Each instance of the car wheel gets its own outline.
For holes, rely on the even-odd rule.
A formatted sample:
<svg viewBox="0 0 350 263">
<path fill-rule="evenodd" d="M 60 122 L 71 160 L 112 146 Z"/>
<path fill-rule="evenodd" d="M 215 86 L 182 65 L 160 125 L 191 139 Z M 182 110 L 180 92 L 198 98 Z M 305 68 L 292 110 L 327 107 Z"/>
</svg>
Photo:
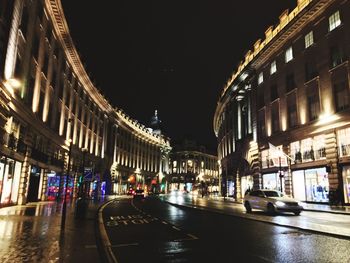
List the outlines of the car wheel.
<svg viewBox="0 0 350 263">
<path fill-rule="evenodd" d="M 275 212 L 275 207 L 272 205 L 274 204 L 268 203 L 267 207 L 267 211 L 269 215 L 275 215 L 276 211 Z"/>
<path fill-rule="evenodd" d="M 299 216 L 301 212 L 302 211 L 296 211 L 293 213 L 297 216 Z"/>
<path fill-rule="evenodd" d="M 251 207 L 249 203 L 249 202 L 246 201 L 244 205 L 247 213 L 251 213 L 252 211 Z"/>
</svg>

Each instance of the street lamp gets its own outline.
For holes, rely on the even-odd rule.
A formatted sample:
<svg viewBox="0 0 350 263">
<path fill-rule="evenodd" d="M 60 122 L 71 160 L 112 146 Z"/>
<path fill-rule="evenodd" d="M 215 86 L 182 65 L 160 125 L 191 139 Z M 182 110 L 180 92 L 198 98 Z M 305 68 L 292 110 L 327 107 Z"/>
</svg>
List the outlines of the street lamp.
<svg viewBox="0 0 350 263">
<path fill-rule="evenodd" d="M 82 170 L 81 181 L 80 181 L 78 197 L 81 197 L 85 198 L 85 194 L 83 188 L 84 190 L 83 185 L 84 180 L 85 164 L 85 156 L 88 150 L 87 148 L 82 148 L 81 150 L 83 154 L 82 157 Z"/>
<path fill-rule="evenodd" d="M 61 229 L 62 230 L 63 230 L 65 226 L 66 214 L 66 205 L 67 201 L 66 200 L 68 184 L 70 168 L 70 163 L 72 147 L 73 143 L 71 139 L 69 139 L 69 147 L 68 164 L 66 176 L 65 187 L 63 203 L 62 212 Z M 71 119 L 69 119 L 68 121 L 70 124 L 71 120 Z"/>
</svg>

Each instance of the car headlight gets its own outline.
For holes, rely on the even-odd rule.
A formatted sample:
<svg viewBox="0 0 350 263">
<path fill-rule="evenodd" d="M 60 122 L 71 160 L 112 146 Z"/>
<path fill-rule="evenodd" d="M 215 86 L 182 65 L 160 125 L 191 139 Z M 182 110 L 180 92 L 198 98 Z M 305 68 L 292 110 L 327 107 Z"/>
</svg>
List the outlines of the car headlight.
<svg viewBox="0 0 350 263">
<path fill-rule="evenodd" d="M 285 206 L 285 203 L 280 201 L 278 201 L 275 203 L 276 205 L 282 207 L 280 206 Z"/>
</svg>

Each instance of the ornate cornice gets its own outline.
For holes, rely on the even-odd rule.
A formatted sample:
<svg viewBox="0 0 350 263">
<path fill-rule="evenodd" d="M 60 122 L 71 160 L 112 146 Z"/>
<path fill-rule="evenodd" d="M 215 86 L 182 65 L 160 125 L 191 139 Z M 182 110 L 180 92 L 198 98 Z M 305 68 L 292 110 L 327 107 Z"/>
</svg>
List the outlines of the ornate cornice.
<svg viewBox="0 0 350 263">
<path fill-rule="evenodd" d="M 77 77 L 88 93 L 99 106 L 103 111 L 108 112 L 112 111 L 112 106 L 108 102 L 101 94 L 94 85 L 88 75 L 81 61 L 72 39 L 70 35 L 69 30 L 64 14 L 62 5 L 60 0 L 45 0 L 45 7 L 48 14 L 51 19 L 54 30 L 59 42 L 62 46 L 64 52 L 68 61 Z"/>
<path fill-rule="evenodd" d="M 260 39 L 255 42 L 253 51 L 249 50 L 245 56 L 245 60 L 240 62 L 240 64 L 237 70 L 226 83 L 220 97 L 215 111 L 213 123 L 214 133 L 218 136 L 219 122 L 219 118 L 226 104 L 229 100 L 225 97 L 229 91 L 234 82 L 238 82 L 238 78 L 248 69 L 256 69 L 260 67 L 265 63 L 289 41 L 297 34 L 298 34 L 303 27 L 313 19 L 321 14 L 328 7 L 337 0 L 298 0 L 298 4 L 296 8 L 289 13 L 288 10 L 284 11 L 279 17 L 280 21 L 275 27 L 271 26 L 265 31 L 265 40 L 261 41 Z"/>
</svg>

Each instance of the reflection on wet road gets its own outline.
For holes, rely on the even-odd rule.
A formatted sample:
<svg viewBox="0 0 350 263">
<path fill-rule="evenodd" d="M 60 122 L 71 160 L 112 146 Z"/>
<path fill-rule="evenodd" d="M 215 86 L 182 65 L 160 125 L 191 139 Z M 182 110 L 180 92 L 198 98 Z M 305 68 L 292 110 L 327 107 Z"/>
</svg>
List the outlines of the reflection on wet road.
<svg viewBox="0 0 350 263">
<path fill-rule="evenodd" d="M 204 210 L 176 207 L 163 202 L 156 198 L 146 198 L 146 200 L 133 202 L 127 200 L 115 202 L 104 213 L 104 219 L 108 221 L 114 215 L 116 220 L 125 219 L 129 215 L 137 215 L 138 219 L 157 218 L 152 223 L 142 224 L 138 222 L 130 224 L 130 220 L 136 217 L 131 216 L 125 224 L 120 224 L 116 227 L 106 227 L 113 252 L 119 263 L 140 262 L 261 262 L 316 262 L 320 263 L 327 262 L 350 262 L 350 256 L 347 251 L 350 244 L 349 240 L 326 236 L 280 226 L 273 225 L 223 214 L 213 213 Z"/>
<path fill-rule="evenodd" d="M 38 204 L 29 205 L 19 209 L 16 207 L 9 207 L 0 209 L 0 262 L 51 262 L 57 262 L 59 258 L 60 244 L 57 234 L 60 230 L 60 217 L 53 217 L 52 215 L 60 211 L 60 206 L 56 205 L 56 203 L 50 203 L 43 206 Z"/>
</svg>

